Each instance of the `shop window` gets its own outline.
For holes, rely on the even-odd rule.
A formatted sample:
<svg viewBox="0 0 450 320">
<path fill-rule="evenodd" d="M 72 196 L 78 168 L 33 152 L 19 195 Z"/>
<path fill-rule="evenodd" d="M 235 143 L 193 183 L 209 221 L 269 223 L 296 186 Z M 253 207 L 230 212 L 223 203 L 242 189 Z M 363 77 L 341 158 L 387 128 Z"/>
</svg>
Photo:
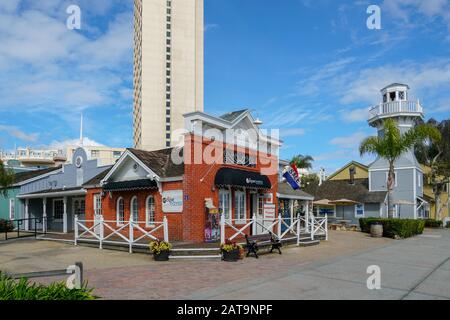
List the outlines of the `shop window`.
<svg viewBox="0 0 450 320">
<path fill-rule="evenodd" d="M 138 200 L 137 196 L 134 196 L 131 201 L 130 206 L 130 211 L 132 215 L 132 218 L 134 222 L 138 222 L 138 217 L 139 219 L 138 212 Z"/>
<path fill-rule="evenodd" d="M 10 220 L 14 220 L 15 218 L 15 200 L 16 199 L 13 198 L 9 199 L 9 216 Z"/>
<path fill-rule="evenodd" d="M 155 200 L 153 196 L 149 196 L 147 199 L 146 204 L 146 226 L 149 227 L 154 225 L 155 221 Z"/>
<path fill-rule="evenodd" d="M 125 220 L 124 211 L 124 200 L 121 196 L 117 201 L 116 213 L 117 225 L 123 225 Z"/>
<path fill-rule="evenodd" d="M 356 205 L 355 206 L 355 217 L 364 217 L 364 204 L 358 204 Z"/>
<path fill-rule="evenodd" d="M 222 190 L 222 191 L 219 192 L 219 210 L 220 214 L 224 214 L 225 218 L 225 219 L 229 221 L 231 218 L 231 208 L 230 204 L 231 198 L 230 193 L 231 192 Z"/>
<path fill-rule="evenodd" d="M 235 192 L 235 218 L 237 223 L 245 223 L 246 215 L 246 199 L 245 192 L 240 191 L 236 191 L 238 192 Z"/>
<path fill-rule="evenodd" d="M 53 205 L 53 217 L 55 221 L 61 221 L 63 220 L 64 212 L 64 204 L 63 200 L 54 200 Z"/>
</svg>

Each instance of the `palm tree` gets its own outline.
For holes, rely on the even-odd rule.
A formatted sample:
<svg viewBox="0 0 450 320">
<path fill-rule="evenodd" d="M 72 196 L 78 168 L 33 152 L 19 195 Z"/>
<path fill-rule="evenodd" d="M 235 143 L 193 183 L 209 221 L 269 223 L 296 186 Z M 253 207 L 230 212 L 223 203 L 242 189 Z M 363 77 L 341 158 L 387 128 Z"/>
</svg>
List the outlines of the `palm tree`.
<svg viewBox="0 0 450 320">
<path fill-rule="evenodd" d="M 302 169 L 312 169 L 312 163 L 314 160 L 311 156 L 307 155 L 305 155 L 305 156 L 300 154 L 295 156 L 294 156 L 291 161 L 290 164 L 295 164 L 297 168 Z"/>
<path fill-rule="evenodd" d="M 2 161 L 0 159 L 0 194 L 4 195 L 5 197 L 7 194 L 7 188 L 8 188 L 13 184 L 14 180 L 14 175 L 10 170 L 6 169 Z"/>
<path fill-rule="evenodd" d="M 384 121 L 383 136 L 371 137 L 366 138 L 360 145 L 360 153 L 362 157 L 365 154 L 374 154 L 387 160 L 389 164 L 389 168 L 387 185 L 388 193 L 388 217 L 393 219 L 394 213 L 394 207 L 392 203 L 393 188 L 395 181 L 394 165 L 395 161 L 399 159 L 402 154 L 414 147 L 417 142 L 422 141 L 428 138 L 438 142 L 442 136 L 436 128 L 427 124 L 421 124 L 402 134 L 401 133 L 393 119 L 387 119 Z"/>
</svg>

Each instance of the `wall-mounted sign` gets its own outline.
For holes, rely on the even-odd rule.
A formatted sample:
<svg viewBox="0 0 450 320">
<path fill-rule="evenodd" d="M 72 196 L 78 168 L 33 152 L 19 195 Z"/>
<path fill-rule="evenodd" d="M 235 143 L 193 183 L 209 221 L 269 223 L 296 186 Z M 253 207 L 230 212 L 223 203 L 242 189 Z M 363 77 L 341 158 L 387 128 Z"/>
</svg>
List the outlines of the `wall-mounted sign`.
<svg viewBox="0 0 450 320">
<path fill-rule="evenodd" d="M 275 204 L 264 203 L 264 219 L 275 219 Z"/>
<path fill-rule="evenodd" d="M 162 194 L 162 202 L 163 212 L 166 213 L 181 213 L 183 210 L 183 191 L 181 190 L 174 190 L 170 191 L 164 191 Z"/>
</svg>

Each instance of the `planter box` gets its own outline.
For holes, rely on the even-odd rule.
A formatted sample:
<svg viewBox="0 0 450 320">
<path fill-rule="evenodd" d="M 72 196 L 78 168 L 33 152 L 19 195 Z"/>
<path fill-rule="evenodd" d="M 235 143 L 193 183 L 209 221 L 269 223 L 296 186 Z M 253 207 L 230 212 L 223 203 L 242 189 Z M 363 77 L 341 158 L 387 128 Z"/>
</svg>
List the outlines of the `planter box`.
<svg viewBox="0 0 450 320">
<path fill-rule="evenodd" d="M 169 259 L 170 251 L 161 251 L 160 254 L 153 254 L 155 262 L 156 261 L 168 261 Z"/>
<path fill-rule="evenodd" d="M 229 252 L 223 251 L 222 252 L 222 260 L 224 261 L 231 262 L 235 262 L 239 260 L 241 255 L 240 250 L 234 250 Z"/>
</svg>

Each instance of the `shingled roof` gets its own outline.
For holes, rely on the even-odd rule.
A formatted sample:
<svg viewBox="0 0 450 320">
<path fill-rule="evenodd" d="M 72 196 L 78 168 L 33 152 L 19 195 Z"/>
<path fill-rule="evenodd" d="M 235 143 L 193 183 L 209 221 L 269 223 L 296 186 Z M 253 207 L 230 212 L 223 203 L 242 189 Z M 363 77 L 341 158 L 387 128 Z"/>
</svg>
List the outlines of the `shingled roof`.
<svg viewBox="0 0 450 320">
<path fill-rule="evenodd" d="M 284 182 L 280 182 L 278 185 L 278 193 L 282 199 L 284 195 L 285 196 L 291 196 L 297 198 L 301 198 L 307 200 L 313 199 L 313 196 L 301 190 L 294 190 L 288 183 Z"/>
<path fill-rule="evenodd" d="M 129 151 L 160 177 L 163 178 L 178 177 L 184 175 L 184 164 L 175 164 L 172 160 L 171 155 L 174 148 L 170 148 L 154 151 L 146 151 L 135 149 L 130 148 Z M 183 155 L 183 150 L 181 149 L 178 154 L 181 156 Z"/>
<path fill-rule="evenodd" d="M 247 111 L 249 110 L 247 109 L 243 109 L 245 110 L 241 110 L 233 112 L 228 113 L 221 116 L 219 117 L 222 119 L 227 121 L 232 122 L 238 118 L 240 116 Z"/>
<path fill-rule="evenodd" d="M 361 203 L 377 203 L 384 202 L 387 192 L 383 191 L 370 192 L 368 188 L 369 179 L 355 179 L 354 184 L 350 184 L 348 180 L 328 180 L 323 182 L 321 186 L 315 185 L 309 185 L 305 191 L 313 195 L 316 201 L 324 199 L 333 200 L 347 199 Z"/>
<path fill-rule="evenodd" d="M 112 167 L 112 165 L 105 170 L 100 173 L 96 176 L 89 180 L 85 183 L 83 185 L 84 187 L 95 186 L 100 186 L 100 183 L 103 179 L 108 173 Z"/>
<path fill-rule="evenodd" d="M 13 184 L 17 184 L 39 176 L 47 174 L 57 170 L 61 169 L 61 166 L 57 166 L 59 167 L 55 167 L 37 170 L 22 172 L 21 172 L 14 174 L 14 180 Z"/>
</svg>

